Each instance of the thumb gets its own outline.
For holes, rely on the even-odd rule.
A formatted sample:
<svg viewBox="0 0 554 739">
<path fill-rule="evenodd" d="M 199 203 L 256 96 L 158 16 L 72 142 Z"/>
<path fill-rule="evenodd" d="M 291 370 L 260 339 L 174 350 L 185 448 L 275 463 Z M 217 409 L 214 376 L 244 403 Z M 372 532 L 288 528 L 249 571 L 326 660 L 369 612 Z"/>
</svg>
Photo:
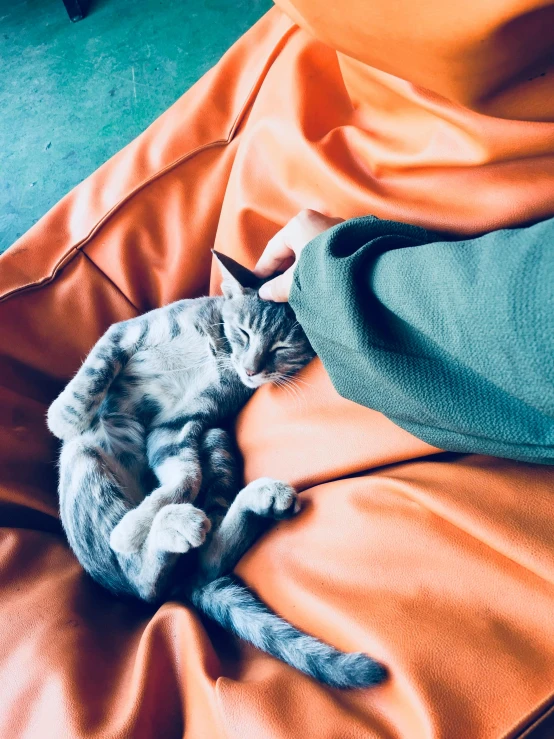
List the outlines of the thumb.
<svg viewBox="0 0 554 739">
<path fill-rule="evenodd" d="M 265 300 L 270 300 L 276 302 L 286 302 L 288 301 L 293 275 L 293 268 L 289 268 L 287 271 L 261 286 L 259 290 L 259 297 Z"/>
</svg>

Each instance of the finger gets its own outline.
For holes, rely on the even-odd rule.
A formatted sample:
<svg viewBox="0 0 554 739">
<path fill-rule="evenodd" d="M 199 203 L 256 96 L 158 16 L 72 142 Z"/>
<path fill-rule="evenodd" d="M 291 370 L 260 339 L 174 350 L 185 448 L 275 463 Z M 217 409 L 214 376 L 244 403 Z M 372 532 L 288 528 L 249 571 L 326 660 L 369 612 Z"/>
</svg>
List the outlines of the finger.
<svg viewBox="0 0 554 739">
<path fill-rule="evenodd" d="M 253 270 L 256 275 L 262 278 L 268 277 L 281 269 L 284 262 L 295 258 L 295 254 L 288 244 L 283 230 L 278 232 L 268 243 L 264 251 Z"/>
<path fill-rule="evenodd" d="M 278 271 L 284 271 L 308 242 L 329 228 L 342 222 L 342 218 L 331 218 L 315 211 L 303 210 L 288 222 L 268 243 L 254 269 L 256 275 L 263 278 L 268 277 Z"/>
<path fill-rule="evenodd" d="M 292 268 L 278 277 L 264 284 L 259 290 L 259 295 L 261 299 L 277 302 L 287 302 L 288 300 L 293 277 L 294 270 Z"/>
<path fill-rule="evenodd" d="M 303 247 L 306 241 L 303 237 L 302 230 L 302 225 L 305 219 L 305 212 L 303 210 L 293 218 L 279 231 L 269 240 L 263 253 L 254 269 L 254 273 L 263 278 L 268 277 L 279 271 L 284 272 L 288 267 L 296 258 L 297 250 Z"/>
<path fill-rule="evenodd" d="M 296 261 L 296 257 L 293 256 L 286 259 L 282 262 L 278 270 L 279 272 L 283 273 L 289 269 Z"/>
</svg>

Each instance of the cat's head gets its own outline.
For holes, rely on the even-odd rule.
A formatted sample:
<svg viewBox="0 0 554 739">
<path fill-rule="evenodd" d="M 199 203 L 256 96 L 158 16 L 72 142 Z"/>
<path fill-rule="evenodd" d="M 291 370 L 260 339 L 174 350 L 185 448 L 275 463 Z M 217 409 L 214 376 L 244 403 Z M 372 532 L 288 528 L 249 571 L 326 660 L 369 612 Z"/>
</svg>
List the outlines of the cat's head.
<svg viewBox="0 0 554 739">
<path fill-rule="evenodd" d="M 294 313 L 287 303 L 276 303 L 259 299 L 258 290 L 264 281 L 227 256 L 214 252 L 219 264 L 223 279 L 221 287 L 225 299 L 223 304 L 222 315 L 224 331 L 232 350 L 231 361 L 243 384 L 254 389 L 266 383 L 276 382 L 292 375 L 307 364 L 314 356 L 314 352 L 304 332 L 296 320 Z"/>
</svg>

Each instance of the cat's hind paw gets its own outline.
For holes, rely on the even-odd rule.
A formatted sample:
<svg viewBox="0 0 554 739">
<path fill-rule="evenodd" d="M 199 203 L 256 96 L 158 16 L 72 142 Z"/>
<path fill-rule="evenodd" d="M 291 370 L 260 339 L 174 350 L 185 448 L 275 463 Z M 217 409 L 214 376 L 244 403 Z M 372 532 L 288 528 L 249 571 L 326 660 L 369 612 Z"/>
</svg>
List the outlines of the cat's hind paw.
<svg viewBox="0 0 554 739">
<path fill-rule="evenodd" d="M 300 509 L 300 500 L 294 488 L 284 482 L 270 478 L 260 478 L 248 484 L 240 493 L 241 500 L 247 509 L 261 516 L 277 519 L 289 518 L 297 513 Z"/>
<path fill-rule="evenodd" d="M 141 548 L 146 540 L 150 531 L 152 523 L 152 515 L 145 516 L 140 506 L 125 514 L 118 524 L 113 529 L 110 536 L 110 547 L 115 552 L 123 554 L 132 554 L 138 552 Z"/>
<path fill-rule="evenodd" d="M 161 551 L 183 554 L 191 549 L 202 546 L 211 527 L 211 522 L 203 511 L 188 503 L 181 504 L 169 504 L 165 506 L 156 514 L 150 534 L 149 544 Z"/>
</svg>

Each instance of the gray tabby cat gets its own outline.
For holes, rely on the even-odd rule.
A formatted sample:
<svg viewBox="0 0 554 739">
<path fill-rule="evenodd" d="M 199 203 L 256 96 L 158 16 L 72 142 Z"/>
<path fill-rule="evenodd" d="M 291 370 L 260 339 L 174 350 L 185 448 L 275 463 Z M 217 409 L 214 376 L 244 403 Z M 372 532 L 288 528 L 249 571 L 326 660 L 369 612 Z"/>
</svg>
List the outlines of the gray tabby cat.
<svg viewBox="0 0 554 739">
<path fill-rule="evenodd" d="M 268 382 L 284 382 L 313 357 L 313 350 L 288 305 L 263 302 L 256 293 L 261 282 L 250 272 L 225 256 L 217 255 L 223 275 L 223 296 L 182 300 L 139 317 L 113 325 L 96 344 L 77 373 L 48 410 L 48 427 L 63 443 L 60 458 L 60 514 L 70 545 L 85 570 L 98 582 L 116 594 L 133 596 L 155 604 L 170 596 L 190 602 L 209 617 L 257 647 L 329 685 L 339 687 L 365 687 L 384 680 L 384 668 L 362 653 L 345 654 L 303 633 L 270 612 L 256 596 L 229 573 L 264 528 L 264 521 L 293 515 L 300 509 L 297 494 L 288 484 L 267 478 L 255 480 L 237 493 L 240 474 L 239 456 L 226 427 L 258 386 Z"/>
</svg>

